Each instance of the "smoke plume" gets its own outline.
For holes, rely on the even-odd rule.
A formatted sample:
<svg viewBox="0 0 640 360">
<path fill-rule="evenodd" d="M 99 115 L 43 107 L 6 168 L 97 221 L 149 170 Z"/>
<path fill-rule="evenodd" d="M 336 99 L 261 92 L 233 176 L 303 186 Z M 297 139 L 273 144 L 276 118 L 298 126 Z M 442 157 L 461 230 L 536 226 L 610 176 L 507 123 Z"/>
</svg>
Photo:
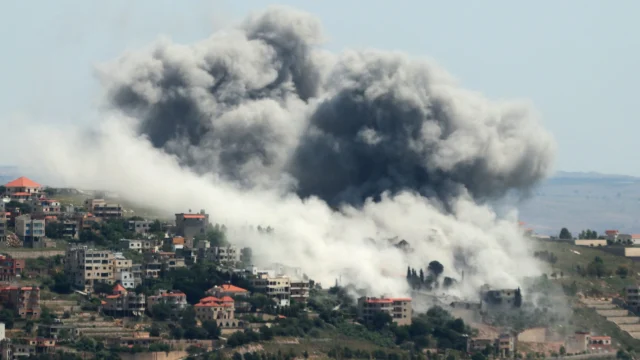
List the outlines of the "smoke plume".
<svg viewBox="0 0 640 360">
<path fill-rule="evenodd" d="M 196 44 L 177 44 L 165 39 L 97 68 L 105 89 L 105 114 L 91 136 L 37 126 L 31 139 L 42 139 L 57 131 L 77 140 L 51 145 L 39 158 L 24 160 L 61 184 L 115 191 L 128 199 L 169 213 L 194 208 L 207 209 L 213 221 L 226 224 L 233 243 L 254 247 L 254 257 L 301 267 L 311 277 L 329 286 L 336 277 L 374 294 L 402 295 L 408 291 L 404 277 L 407 265 L 424 268 L 430 260 L 439 260 L 445 267 L 445 275 L 461 279 L 462 262 L 466 272 L 460 293 L 471 294 L 481 285 L 517 286 L 523 277 L 540 273 L 512 213 L 498 217 L 485 201 L 498 198 L 508 191 L 527 191 L 547 175 L 552 164 L 554 145 L 552 138 L 539 124 L 527 102 L 491 102 L 480 94 L 460 88 L 449 74 L 433 63 L 402 54 L 373 50 L 330 53 L 321 48 L 323 37 L 320 22 L 311 15 L 276 6 L 249 18 L 238 27 L 221 31 Z M 408 240 L 413 252 L 403 252 L 385 239 L 397 237 Z M 269 236 L 246 230 L 246 225 L 271 225 L 276 231 Z"/>
</svg>

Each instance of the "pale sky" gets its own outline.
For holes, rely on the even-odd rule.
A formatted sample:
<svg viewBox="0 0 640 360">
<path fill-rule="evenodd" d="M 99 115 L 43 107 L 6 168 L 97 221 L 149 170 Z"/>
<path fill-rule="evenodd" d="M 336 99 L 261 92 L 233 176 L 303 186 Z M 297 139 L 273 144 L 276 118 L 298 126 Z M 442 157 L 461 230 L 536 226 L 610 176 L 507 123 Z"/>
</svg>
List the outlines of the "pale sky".
<svg viewBox="0 0 640 360">
<path fill-rule="evenodd" d="M 594 171 L 640 176 L 640 158 L 635 152 L 640 126 L 635 104 L 640 80 L 640 23 L 636 21 L 640 10 L 640 0 L 597 1 L 593 0 L 534 1 L 491 0 L 471 2 L 455 1 L 295 0 L 283 1 L 235 0 L 186 1 L 136 0 L 84 1 L 59 0 L 34 2 L 7 1 L 0 4 L 0 42 L 4 49 L 0 58 L 0 131 L 3 123 L 20 120 L 20 116 L 53 123 L 83 123 L 94 121 L 100 88 L 93 74 L 93 65 L 116 57 L 123 52 L 149 43 L 162 34 L 180 42 L 191 42 L 207 37 L 213 30 L 232 24 L 251 11 L 262 9 L 270 4 L 284 4 L 312 12 L 321 19 L 329 39 L 326 47 L 337 52 L 345 48 L 376 48 L 403 51 L 416 56 L 428 56 L 442 65 L 466 87 L 483 93 L 490 98 L 527 98 L 533 102 L 544 124 L 554 135 L 558 143 L 556 169 L 568 171 Z M 11 164 L 11 154 L 4 151 L 0 153 L 0 164 Z"/>
</svg>

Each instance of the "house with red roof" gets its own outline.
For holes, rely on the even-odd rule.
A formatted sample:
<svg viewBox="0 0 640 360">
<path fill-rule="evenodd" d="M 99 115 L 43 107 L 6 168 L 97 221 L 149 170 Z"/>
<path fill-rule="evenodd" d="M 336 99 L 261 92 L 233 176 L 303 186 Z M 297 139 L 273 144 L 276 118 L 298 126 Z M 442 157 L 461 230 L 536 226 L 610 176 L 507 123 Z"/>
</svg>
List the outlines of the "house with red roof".
<svg viewBox="0 0 640 360">
<path fill-rule="evenodd" d="M 412 311 L 412 298 L 392 298 L 382 297 L 378 298 L 372 297 L 361 297 L 358 301 L 358 316 L 362 321 L 367 322 L 372 321 L 375 315 L 380 312 L 389 314 L 391 317 L 393 322 L 400 326 L 405 325 L 411 325 Z"/>
<path fill-rule="evenodd" d="M 216 321 L 219 328 L 237 328 L 243 324 L 235 318 L 235 300 L 228 296 L 224 296 L 220 298 L 212 296 L 208 296 L 201 299 L 198 304 L 194 305 L 197 319 L 201 322 L 210 321 Z"/>
<path fill-rule="evenodd" d="M 37 198 L 42 190 L 42 185 L 37 183 L 32 180 L 25 177 L 21 177 L 4 185 L 5 189 L 5 196 L 10 198 L 12 200 L 19 201 L 23 201 Z"/>
<path fill-rule="evenodd" d="M 102 310 L 105 314 L 113 316 L 143 316 L 146 309 L 146 299 L 144 294 L 138 294 L 132 291 L 125 289 L 121 284 L 117 283 L 114 287 L 111 295 L 106 296 L 102 305 Z"/>
</svg>

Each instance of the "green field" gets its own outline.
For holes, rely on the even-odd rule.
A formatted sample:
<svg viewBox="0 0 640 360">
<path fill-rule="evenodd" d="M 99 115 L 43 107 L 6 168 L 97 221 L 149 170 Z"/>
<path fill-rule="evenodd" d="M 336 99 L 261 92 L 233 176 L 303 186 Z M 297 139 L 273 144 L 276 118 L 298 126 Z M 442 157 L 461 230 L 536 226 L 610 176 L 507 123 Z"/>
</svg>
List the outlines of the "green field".
<svg viewBox="0 0 640 360">
<path fill-rule="evenodd" d="M 557 258 L 557 262 L 549 267 L 548 275 L 555 273 L 556 275 L 555 281 L 560 284 L 568 285 L 575 281 L 580 291 L 584 292 L 594 290 L 598 291 L 604 294 L 619 294 L 625 286 L 635 284 L 638 279 L 638 271 L 640 271 L 640 265 L 625 257 L 611 254 L 597 248 L 586 247 L 582 246 L 576 246 L 566 242 L 550 241 L 543 241 L 536 244 L 536 251 L 548 251 L 554 254 Z M 595 277 L 582 276 L 577 272 L 577 267 L 586 268 L 597 257 L 601 257 L 605 267 L 613 273 L 609 276 L 599 278 Z M 624 279 L 615 273 L 619 266 L 626 266 L 629 270 L 628 274 Z"/>
</svg>

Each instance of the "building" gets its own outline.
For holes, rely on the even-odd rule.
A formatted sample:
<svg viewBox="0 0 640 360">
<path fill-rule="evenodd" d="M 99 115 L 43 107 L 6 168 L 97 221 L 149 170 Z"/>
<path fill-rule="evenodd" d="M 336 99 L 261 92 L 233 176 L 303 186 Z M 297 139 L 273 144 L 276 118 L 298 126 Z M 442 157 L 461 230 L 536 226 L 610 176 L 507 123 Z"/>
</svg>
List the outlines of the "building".
<svg viewBox="0 0 640 360">
<path fill-rule="evenodd" d="M 500 357 L 503 358 L 510 358 L 514 356 L 516 351 L 517 345 L 517 336 L 513 334 L 508 333 L 500 334 L 496 340 L 495 346 L 497 350 Z"/>
<path fill-rule="evenodd" d="M 481 352 L 488 348 L 494 348 L 495 344 L 495 339 L 486 337 L 475 337 L 470 339 L 467 343 L 467 352 L 472 353 Z"/>
<path fill-rule="evenodd" d="M 108 203 L 103 199 L 87 199 L 85 202 L 85 206 L 87 210 L 91 212 L 95 217 L 108 219 L 111 218 L 121 218 L 123 214 L 123 210 L 120 204 L 112 204 Z"/>
<path fill-rule="evenodd" d="M 411 298 L 385 298 L 361 297 L 358 301 L 358 317 L 365 322 L 371 322 L 376 314 L 382 312 L 389 314 L 391 317 L 393 322 L 400 326 L 411 324 L 412 315 Z"/>
<path fill-rule="evenodd" d="M 640 310 L 640 285 L 634 285 L 625 287 L 624 292 L 624 300 L 627 305 L 632 311 L 637 312 Z"/>
<path fill-rule="evenodd" d="M 155 260 L 148 262 L 145 264 L 143 274 L 144 272 L 144 277 L 148 279 L 151 278 L 151 279 L 155 279 L 159 278 L 160 273 L 162 270 L 163 265 L 160 261 L 156 260 Z"/>
<path fill-rule="evenodd" d="M 21 201 L 33 198 L 37 198 L 40 193 L 41 193 L 42 189 L 41 185 L 25 177 L 21 177 L 4 185 L 5 189 L 5 193 L 4 195 L 9 197 L 13 200 L 19 200 Z"/>
<path fill-rule="evenodd" d="M 7 215 L 5 207 L 5 203 L 0 198 L 0 242 L 2 242 L 6 241 L 7 231 Z"/>
<path fill-rule="evenodd" d="M 196 316 L 198 320 L 202 322 L 209 321 L 216 321 L 216 322 L 220 328 L 234 328 L 240 326 L 239 322 L 235 318 L 235 311 L 234 300 L 229 297 L 218 298 L 210 296 L 201 299 L 199 303 L 195 305 Z"/>
<path fill-rule="evenodd" d="M 631 244 L 632 242 L 632 235 L 630 234 L 618 234 L 617 237 L 616 242 L 626 244 Z"/>
<path fill-rule="evenodd" d="M 90 213 L 88 213 L 81 215 L 78 219 L 78 231 L 80 232 L 85 231 L 89 231 L 93 229 L 95 224 L 100 223 L 101 219 L 94 216 L 94 215 Z"/>
<path fill-rule="evenodd" d="M 173 311 L 177 312 L 181 311 L 188 305 L 186 296 L 187 295 L 180 291 L 175 291 L 159 290 L 156 295 L 150 296 L 147 299 L 148 309 L 150 313 L 153 311 L 153 306 L 158 304 L 162 304 L 169 305 Z"/>
<path fill-rule="evenodd" d="M 612 242 L 616 242 L 618 241 L 617 236 L 618 238 L 619 231 L 617 230 L 606 230 L 605 233 L 607 240 L 614 241 Z"/>
<path fill-rule="evenodd" d="M 136 239 L 120 239 L 120 248 L 135 251 L 141 253 L 145 251 L 149 251 L 153 250 L 158 246 L 155 240 L 146 239 L 142 240 Z"/>
<path fill-rule="evenodd" d="M 146 299 L 144 294 L 137 294 L 132 291 L 127 291 L 121 284 L 116 284 L 113 289 L 113 294 L 106 296 L 102 305 L 102 309 L 105 314 L 113 316 L 143 316 L 146 309 Z"/>
<path fill-rule="evenodd" d="M 290 289 L 291 293 L 291 300 L 300 303 L 304 303 L 306 304 L 309 298 L 310 292 L 310 285 L 309 281 L 299 280 L 291 280 L 291 285 Z"/>
<path fill-rule="evenodd" d="M 0 346 L 2 355 L 2 359 L 21 359 L 30 358 L 46 354 L 53 354 L 56 350 L 56 342 L 54 339 L 40 338 L 13 338 L 8 341 L 3 342 Z"/>
<path fill-rule="evenodd" d="M 44 236 L 45 238 L 45 220 L 38 220 L 33 218 L 28 214 L 15 217 L 15 233 L 23 242 L 23 246 L 29 248 L 38 248 L 45 247 Z"/>
<path fill-rule="evenodd" d="M 74 286 L 86 292 L 92 292 L 95 283 L 100 282 L 110 284 L 114 284 L 114 263 L 115 257 L 113 252 L 109 250 L 100 250 L 90 249 L 86 246 L 77 246 L 67 250 L 65 257 L 65 271 L 73 282 Z"/>
<path fill-rule="evenodd" d="M 591 336 L 589 332 L 577 332 L 568 338 L 566 342 L 566 349 L 567 353 L 583 353 L 588 351 L 591 340 Z"/>
<path fill-rule="evenodd" d="M 634 246 L 640 244 L 640 234 L 631 234 L 631 240 Z"/>
<path fill-rule="evenodd" d="M 481 292 L 481 304 L 482 310 L 504 310 L 521 307 L 522 299 L 520 289 L 508 289 L 490 290 L 485 287 Z"/>
<path fill-rule="evenodd" d="M 592 352 L 603 352 L 607 353 L 612 351 L 612 344 L 610 336 L 591 336 L 589 343 L 589 350 Z"/>
<path fill-rule="evenodd" d="M 185 246 L 191 248 L 193 247 L 193 241 L 194 237 L 200 235 L 205 236 L 209 223 L 209 215 L 202 211 L 198 214 L 187 214 L 183 213 L 179 214 L 175 214 L 176 220 L 175 219 L 176 224 L 175 229 L 176 234 L 185 238 Z"/>
<path fill-rule="evenodd" d="M 221 298 L 227 296 L 234 298 L 241 297 L 247 297 L 251 294 L 248 290 L 241 288 L 231 284 L 224 284 L 219 286 L 215 286 L 207 291 L 206 293 L 213 296 L 217 298 Z"/>
<path fill-rule="evenodd" d="M 133 348 L 134 347 L 148 348 L 150 345 L 155 344 L 162 343 L 163 339 L 160 337 L 151 337 L 148 332 L 134 332 L 132 336 L 122 337 L 118 337 L 107 339 L 107 344 L 111 347 Z"/>
<path fill-rule="evenodd" d="M 15 281 L 17 277 L 21 275 L 25 268 L 25 259 L 14 259 L 8 255 L 0 255 L 0 281 L 7 282 L 11 282 Z"/>
<path fill-rule="evenodd" d="M 15 310 L 21 318 L 38 318 L 41 312 L 40 303 L 40 289 L 36 286 L 28 287 L 7 286 L 9 287 L 0 288 L 0 304 L 5 308 Z"/>
<path fill-rule="evenodd" d="M 217 262 L 223 264 L 235 264 L 241 261 L 241 249 L 234 246 L 227 246 L 225 247 L 214 247 L 209 249 L 208 253 L 212 255 L 207 259 L 210 261 Z"/>
<path fill-rule="evenodd" d="M 607 240 L 605 239 L 577 239 L 573 241 L 576 246 L 588 246 L 592 247 L 607 246 Z"/>
<path fill-rule="evenodd" d="M 151 225 L 153 224 L 153 221 L 147 220 L 132 220 L 128 222 L 129 230 L 134 232 L 138 234 L 145 234 L 149 233 Z"/>
<path fill-rule="evenodd" d="M 137 285 L 141 284 L 141 282 L 136 282 L 136 281 L 132 272 L 128 271 L 121 271 L 116 273 L 115 272 L 114 278 L 115 282 L 119 282 L 124 288 L 129 289 L 135 289 Z"/>
<path fill-rule="evenodd" d="M 43 198 L 38 198 L 33 200 L 32 201 L 33 213 L 43 215 L 45 216 L 50 215 L 61 215 L 61 205 L 58 200 Z"/>
<path fill-rule="evenodd" d="M 78 221 L 70 220 L 64 220 L 63 223 L 63 227 L 62 234 L 63 232 L 63 237 L 69 239 L 78 239 L 79 237 L 79 233 L 78 229 L 79 227 L 79 223 Z"/>
<path fill-rule="evenodd" d="M 291 290 L 291 283 L 290 278 L 283 276 L 272 276 L 267 273 L 259 273 L 256 278 L 252 279 L 252 284 L 256 292 L 262 293 L 273 300 L 278 306 L 290 306 Z"/>
</svg>

